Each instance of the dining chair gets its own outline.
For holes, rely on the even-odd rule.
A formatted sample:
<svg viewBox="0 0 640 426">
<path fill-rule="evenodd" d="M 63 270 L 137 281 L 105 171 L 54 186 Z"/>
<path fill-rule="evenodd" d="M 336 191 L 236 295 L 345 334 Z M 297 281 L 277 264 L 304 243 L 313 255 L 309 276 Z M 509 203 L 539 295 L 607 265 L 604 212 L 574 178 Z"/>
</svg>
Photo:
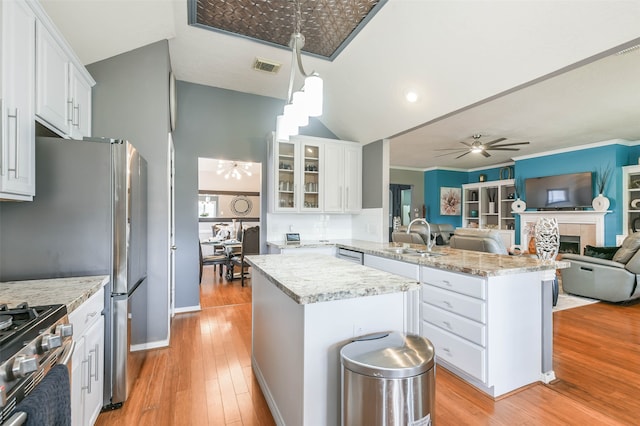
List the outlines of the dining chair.
<svg viewBox="0 0 640 426">
<path fill-rule="evenodd" d="M 219 264 L 219 275 L 222 276 L 223 272 L 223 265 L 227 264 L 229 259 L 226 253 L 209 255 L 203 256 L 202 245 L 199 241 L 199 259 L 200 273 L 199 278 L 201 283 L 202 278 L 203 274 L 203 267 L 206 265 L 214 265 L 214 272 L 215 270 L 215 266 Z"/>
<path fill-rule="evenodd" d="M 242 246 L 240 254 L 232 257 L 230 263 L 232 280 L 234 276 L 234 266 L 240 266 L 241 285 L 244 286 L 245 277 L 248 273 L 249 264 L 244 259 L 245 255 L 260 254 L 259 226 L 243 229 L 242 236 Z"/>
</svg>

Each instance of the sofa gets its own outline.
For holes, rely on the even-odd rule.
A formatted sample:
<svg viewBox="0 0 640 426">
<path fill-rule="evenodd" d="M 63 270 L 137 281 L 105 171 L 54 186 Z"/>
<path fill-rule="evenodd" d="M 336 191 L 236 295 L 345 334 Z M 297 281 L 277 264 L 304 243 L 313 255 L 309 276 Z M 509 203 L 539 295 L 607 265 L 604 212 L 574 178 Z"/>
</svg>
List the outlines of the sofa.
<svg viewBox="0 0 640 426">
<path fill-rule="evenodd" d="M 615 250 L 606 250 L 606 248 L 591 248 L 587 246 L 585 253 L 589 250 L 591 255 L 563 254 L 562 259 L 570 262 L 570 268 L 562 270 L 562 282 L 563 290 L 567 293 L 612 302 L 623 302 L 640 298 L 640 289 L 637 284 L 640 276 L 640 231 L 627 236 L 621 246 Z M 606 251 L 613 252 L 612 256 L 605 255 Z"/>
<path fill-rule="evenodd" d="M 498 231 L 485 229 L 457 228 L 449 241 L 450 248 L 478 251 L 490 253 L 503 254 L 509 254 Z"/>
<path fill-rule="evenodd" d="M 427 245 L 428 241 L 428 234 L 427 227 L 424 223 L 416 222 L 411 227 L 411 232 L 407 234 L 405 229 L 404 231 L 401 230 L 392 232 L 392 241 L 395 242 Z M 436 241 L 436 245 L 449 245 L 450 236 L 454 233 L 454 227 L 450 224 L 435 224 L 430 224 L 431 239 Z"/>
</svg>

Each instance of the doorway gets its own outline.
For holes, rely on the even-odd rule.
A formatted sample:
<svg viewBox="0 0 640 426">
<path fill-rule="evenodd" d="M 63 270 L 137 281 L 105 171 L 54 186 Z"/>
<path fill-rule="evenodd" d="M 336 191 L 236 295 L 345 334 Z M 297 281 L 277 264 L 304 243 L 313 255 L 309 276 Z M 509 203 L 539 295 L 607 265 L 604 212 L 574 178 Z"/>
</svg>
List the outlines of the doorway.
<svg viewBox="0 0 640 426">
<path fill-rule="evenodd" d="M 389 196 L 390 198 L 389 203 L 390 207 L 389 220 L 389 241 L 391 241 L 391 237 L 393 230 L 393 219 L 398 217 L 400 226 L 407 226 L 411 220 L 412 190 L 413 186 L 405 184 L 390 184 Z"/>
<path fill-rule="evenodd" d="M 262 163 L 210 158 L 198 158 L 198 232 L 201 248 L 204 256 L 215 254 L 216 245 L 211 244 L 210 240 L 214 239 L 240 240 L 244 228 L 260 225 L 262 206 Z M 219 275 L 219 268 L 225 268 L 224 264 L 206 267 L 201 279 L 200 292 L 200 304 L 203 309 L 212 299 L 221 300 L 221 297 L 212 297 L 212 293 L 226 291 L 236 287 L 240 288 L 239 280 L 226 281 L 226 273 Z M 250 295 L 250 290 L 245 287 L 241 289 Z M 220 306 L 217 301 L 215 306 Z"/>
</svg>

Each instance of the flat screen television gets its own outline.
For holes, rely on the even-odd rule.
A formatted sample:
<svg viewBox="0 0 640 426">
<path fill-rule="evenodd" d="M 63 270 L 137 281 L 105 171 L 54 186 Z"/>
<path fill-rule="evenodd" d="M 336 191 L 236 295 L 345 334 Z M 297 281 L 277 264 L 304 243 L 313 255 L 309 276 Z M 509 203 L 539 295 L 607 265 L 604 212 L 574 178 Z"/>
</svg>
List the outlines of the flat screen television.
<svg viewBox="0 0 640 426">
<path fill-rule="evenodd" d="M 593 194 L 592 172 L 577 173 L 540 177 L 525 179 L 525 192 L 527 208 L 542 210 L 566 210 L 583 209 L 592 206 Z"/>
</svg>

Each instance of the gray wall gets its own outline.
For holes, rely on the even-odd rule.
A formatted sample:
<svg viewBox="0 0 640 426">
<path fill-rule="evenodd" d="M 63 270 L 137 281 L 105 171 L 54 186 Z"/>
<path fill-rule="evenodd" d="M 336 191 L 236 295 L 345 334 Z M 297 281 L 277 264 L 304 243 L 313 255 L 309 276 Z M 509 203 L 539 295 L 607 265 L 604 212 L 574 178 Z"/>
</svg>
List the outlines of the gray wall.
<svg viewBox="0 0 640 426">
<path fill-rule="evenodd" d="M 267 180 L 267 134 L 275 129 L 276 115 L 281 114 L 284 104 L 282 100 L 178 81 L 177 86 L 178 110 L 178 121 L 173 136 L 175 145 L 176 239 L 176 296 L 175 305 L 177 309 L 199 306 L 198 225 L 197 198 L 198 190 L 198 157 L 205 157 L 262 163 L 262 196 L 261 217 L 264 236 L 267 201 L 265 197 Z M 320 121 L 311 119 L 309 126 L 301 129 L 301 134 L 330 138 L 336 138 Z"/>
<path fill-rule="evenodd" d="M 382 194 L 387 192 L 381 191 L 383 184 L 383 140 L 364 145 L 363 150 L 363 165 L 362 208 L 383 208 Z"/>
<path fill-rule="evenodd" d="M 404 184 L 413 186 L 411 203 L 412 219 L 415 208 L 417 208 L 421 217 L 422 215 L 422 208 L 425 203 L 424 201 L 425 197 L 424 190 L 424 172 L 420 171 L 406 170 L 390 168 L 390 184 Z"/>
<path fill-rule="evenodd" d="M 168 44 L 166 40 L 86 66 L 97 83 L 93 90 L 93 135 L 128 139 L 135 145 L 148 162 L 148 323 L 147 337 L 150 342 L 161 341 L 168 338 L 168 226 L 167 151 L 169 124 L 168 87 L 170 67 Z"/>
</svg>

